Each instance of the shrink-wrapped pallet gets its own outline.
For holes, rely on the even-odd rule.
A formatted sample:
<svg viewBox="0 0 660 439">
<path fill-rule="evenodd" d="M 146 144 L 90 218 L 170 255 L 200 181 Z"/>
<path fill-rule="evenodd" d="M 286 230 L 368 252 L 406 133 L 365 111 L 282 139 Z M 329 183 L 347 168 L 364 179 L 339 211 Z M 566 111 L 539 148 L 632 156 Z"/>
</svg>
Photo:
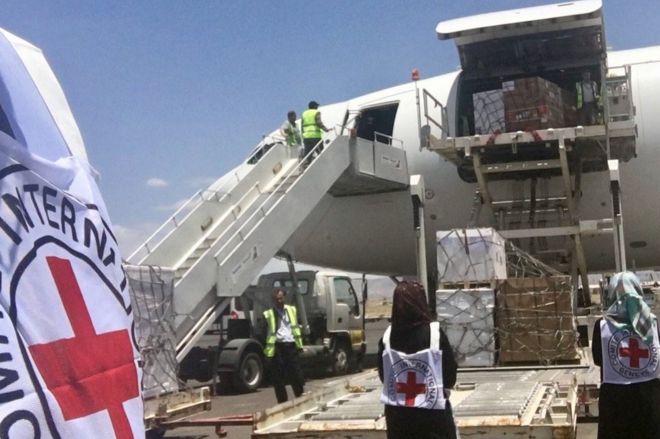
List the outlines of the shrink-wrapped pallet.
<svg viewBox="0 0 660 439">
<path fill-rule="evenodd" d="M 495 366 L 495 331 L 494 320 L 495 294 L 493 289 L 487 288 L 476 288 L 474 289 L 441 289 L 436 291 L 436 308 L 437 318 L 446 334 L 454 351 L 455 357 L 460 367 L 482 367 Z"/>
<path fill-rule="evenodd" d="M 445 231 L 438 231 L 436 236 L 438 244 L 437 253 L 438 277 L 439 283 L 462 283 L 467 282 L 478 283 L 506 279 L 507 275 L 505 241 L 503 237 L 492 228 L 475 228 L 473 229 L 456 229 Z"/>
</svg>

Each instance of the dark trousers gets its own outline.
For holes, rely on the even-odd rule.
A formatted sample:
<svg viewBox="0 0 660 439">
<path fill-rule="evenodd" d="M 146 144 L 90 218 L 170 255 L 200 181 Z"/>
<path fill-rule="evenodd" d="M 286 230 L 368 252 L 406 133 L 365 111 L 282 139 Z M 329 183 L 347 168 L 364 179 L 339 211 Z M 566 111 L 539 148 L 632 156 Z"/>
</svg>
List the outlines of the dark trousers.
<svg viewBox="0 0 660 439">
<path fill-rule="evenodd" d="M 303 139 L 304 149 L 303 156 L 306 157 L 314 148 L 321 140 L 321 138 L 307 138 Z M 322 150 L 322 144 L 318 149 L 319 154 Z M 310 163 L 312 160 L 311 156 L 308 160 Z"/>
<path fill-rule="evenodd" d="M 584 102 L 583 107 L 578 110 L 578 114 L 579 124 L 585 126 L 596 125 L 598 121 L 598 108 L 596 102 Z"/>
<path fill-rule="evenodd" d="M 276 343 L 275 348 L 275 355 L 270 359 L 269 366 L 270 376 L 278 403 L 284 402 L 288 400 L 285 384 L 290 384 L 296 397 L 300 396 L 304 390 L 304 379 L 299 360 L 298 351 L 294 343 Z"/>
</svg>

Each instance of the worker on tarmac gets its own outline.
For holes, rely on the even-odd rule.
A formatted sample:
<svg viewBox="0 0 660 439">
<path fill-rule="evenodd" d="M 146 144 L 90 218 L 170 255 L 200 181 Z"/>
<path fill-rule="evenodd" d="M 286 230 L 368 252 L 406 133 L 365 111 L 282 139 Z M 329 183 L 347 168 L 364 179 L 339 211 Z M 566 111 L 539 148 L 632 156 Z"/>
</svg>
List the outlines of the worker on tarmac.
<svg viewBox="0 0 660 439">
<path fill-rule="evenodd" d="M 379 376 L 383 384 L 381 400 L 385 405 L 385 414 L 388 439 L 416 438 L 435 439 L 457 439 L 456 428 L 449 399 L 449 389 L 455 385 L 457 374 L 457 365 L 447 337 L 437 321 L 432 322 L 423 287 L 419 283 L 403 281 L 398 284 L 394 291 L 390 326 L 379 343 Z"/>
<path fill-rule="evenodd" d="M 660 341 L 657 318 L 644 301 L 643 290 L 638 278 L 632 272 L 621 272 L 613 276 L 609 284 L 607 294 L 607 310 L 603 313 L 603 317 L 595 322 L 593 333 L 592 351 L 594 364 L 600 367 L 601 381 L 599 401 L 598 439 L 660 438 Z"/>
<path fill-rule="evenodd" d="M 321 114 L 318 108 L 319 104 L 314 101 L 310 101 L 308 105 L 308 109 L 302 113 L 302 134 L 304 146 L 304 157 L 308 157 L 307 159 L 308 163 L 311 162 L 311 155 L 309 158 L 308 156 L 315 146 L 321 142 L 323 132 L 330 131 L 323 123 L 321 119 Z M 317 151 L 319 154 L 322 150 L 324 145 L 320 144 Z"/>
<path fill-rule="evenodd" d="M 296 398 L 304 393 L 304 379 L 298 355 L 303 348 L 301 329 L 298 321 L 296 307 L 285 304 L 286 291 L 282 289 L 276 289 L 272 295 L 273 307 L 263 312 L 264 319 L 267 325 L 267 335 L 265 343 L 264 354 L 267 360 L 270 377 L 279 404 L 288 400 L 285 384 L 290 383 Z"/>
</svg>

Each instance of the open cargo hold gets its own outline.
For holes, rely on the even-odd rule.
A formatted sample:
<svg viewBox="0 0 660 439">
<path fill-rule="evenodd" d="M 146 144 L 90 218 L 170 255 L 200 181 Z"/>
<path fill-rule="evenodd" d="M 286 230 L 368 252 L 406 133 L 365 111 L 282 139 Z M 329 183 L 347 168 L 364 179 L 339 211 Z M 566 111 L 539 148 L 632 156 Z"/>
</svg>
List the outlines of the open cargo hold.
<svg viewBox="0 0 660 439">
<path fill-rule="evenodd" d="M 476 103 L 483 102 L 483 97 L 500 89 L 506 96 L 508 85 L 515 83 L 517 89 L 521 86 L 546 85 L 552 94 L 540 93 L 531 94 L 518 102 L 508 102 L 506 131 L 510 131 L 575 126 L 575 86 L 581 79 L 583 72 L 589 72 L 592 80 L 600 86 L 602 82 L 602 63 L 604 50 L 600 4 L 587 2 L 570 8 L 557 8 L 553 5 L 535 13 L 484 17 L 472 17 L 472 21 L 452 20 L 439 24 L 436 30 L 440 39 L 454 39 L 458 48 L 462 71 L 460 78 L 455 136 L 493 133 L 498 128 L 497 124 L 490 126 L 490 131 L 484 131 L 483 118 Z M 493 115 L 501 111 L 497 104 L 492 107 Z"/>
<path fill-rule="evenodd" d="M 551 82 L 538 77 L 527 77 L 503 83 L 503 97 L 505 112 L 505 125 L 507 131 L 527 131 L 564 126 L 562 95 L 559 86 Z"/>
<path fill-rule="evenodd" d="M 504 132 L 528 131 L 569 126 L 574 126 L 577 122 L 575 93 L 569 90 L 563 89 L 556 84 L 540 77 L 533 76 L 503 82 L 499 89 L 476 92 L 472 96 L 475 134 L 488 134 Z"/>
<path fill-rule="evenodd" d="M 497 332 L 499 343 L 499 363 L 503 365 L 520 363 L 549 364 L 579 361 L 575 322 L 572 308 L 573 298 L 569 276 L 553 276 L 540 278 L 509 278 L 499 286 L 496 299 Z"/>
</svg>

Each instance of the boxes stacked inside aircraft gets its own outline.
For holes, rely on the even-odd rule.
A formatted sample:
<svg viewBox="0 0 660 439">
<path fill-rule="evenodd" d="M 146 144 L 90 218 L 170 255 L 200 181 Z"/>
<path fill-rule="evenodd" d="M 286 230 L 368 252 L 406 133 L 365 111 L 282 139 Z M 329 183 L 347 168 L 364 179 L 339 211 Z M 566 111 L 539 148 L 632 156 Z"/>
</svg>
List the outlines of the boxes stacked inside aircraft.
<svg viewBox="0 0 660 439">
<path fill-rule="evenodd" d="M 472 100 L 474 124 L 474 134 L 490 134 L 504 132 L 531 131 L 549 128 L 557 128 L 577 125 L 575 93 L 559 86 L 554 82 L 535 76 L 501 82 L 501 88 L 475 92 L 472 96 Z"/>
</svg>

